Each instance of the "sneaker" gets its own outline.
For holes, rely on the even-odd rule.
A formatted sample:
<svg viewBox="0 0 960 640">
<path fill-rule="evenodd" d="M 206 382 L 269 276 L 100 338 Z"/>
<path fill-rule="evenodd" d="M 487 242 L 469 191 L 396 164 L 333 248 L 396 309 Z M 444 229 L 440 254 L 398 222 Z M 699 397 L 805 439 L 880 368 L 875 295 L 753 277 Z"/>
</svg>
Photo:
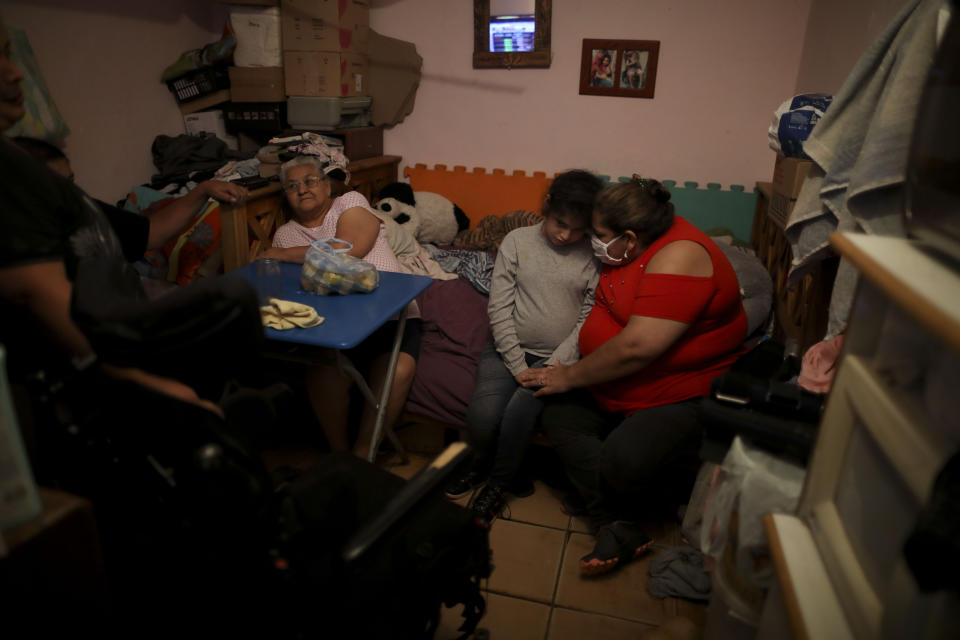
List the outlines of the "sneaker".
<svg viewBox="0 0 960 640">
<path fill-rule="evenodd" d="M 618 521 L 601 527 L 597 532 L 594 550 L 580 559 L 580 569 L 583 574 L 589 576 L 599 575 L 610 571 L 636 558 L 649 549 L 655 541 L 631 522 Z"/>
<path fill-rule="evenodd" d="M 476 522 L 485 528 L 488 528 L 494 519 L 499 516 L 506 504 L 506 500 L 504 496 L 504 491 L 500 486 L 493 484 L 488 484 L 479 494 L 470 507 L 473 512 Z"/>
<path fill-rule="evenodd" d="M 455 500 L 465 496 L 484 484 L 486 480 L 484 475 L 474 470 L 471 470 L 460 477 L 451 482 L 445 490 L 445 495 L 448 499 Z"/>
</svg>

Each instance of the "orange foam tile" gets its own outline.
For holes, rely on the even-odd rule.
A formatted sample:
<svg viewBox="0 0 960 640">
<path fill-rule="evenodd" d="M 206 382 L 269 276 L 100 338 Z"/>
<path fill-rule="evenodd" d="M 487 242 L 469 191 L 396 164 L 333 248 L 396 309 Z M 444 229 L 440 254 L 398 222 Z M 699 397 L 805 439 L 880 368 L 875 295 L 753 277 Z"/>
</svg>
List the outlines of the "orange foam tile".
<svg viewBox="0 0 960 640">
<path fill-rule="evenodd" d="M 404 175 L 408 177 L 413 190 L 437 193 L 449 199 L 461 208 L 471 221 L 471 226 L 475 226 L 486 215 L 501 215 L 519 209 L 541 211 L 544 196 L 552 180 L 543 172 L 535 172 L 532 176 L 521 170 L 513 171 L 509 176 L 504 169 L 494 168 L 490 174 L 482 167 L 474 167 L 472 173 L 455 166 L 453 171 L 448 171 L 445 165 L 435 165 L 435 169 L 428 169 L 420 163 L 404 169 Z"/>
</svg>

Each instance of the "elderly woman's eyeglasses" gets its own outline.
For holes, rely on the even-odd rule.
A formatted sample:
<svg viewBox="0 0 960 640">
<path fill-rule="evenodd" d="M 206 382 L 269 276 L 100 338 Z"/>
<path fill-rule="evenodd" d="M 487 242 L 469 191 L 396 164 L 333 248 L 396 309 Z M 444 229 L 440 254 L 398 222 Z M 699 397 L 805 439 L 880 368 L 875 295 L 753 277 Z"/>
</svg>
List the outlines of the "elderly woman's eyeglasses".
<svg viewBox="0 0 960 640">
<path fill-rule="evenodd" d="M 321 182 L 322 178 L 315 176 L 309 176 L 300 181 L 287 182 L 283 187 L 284 191 L 288 193 L 294 193 L 299 192 L 302 183 L 307 189 L 311 189 Z"/>
</svg>

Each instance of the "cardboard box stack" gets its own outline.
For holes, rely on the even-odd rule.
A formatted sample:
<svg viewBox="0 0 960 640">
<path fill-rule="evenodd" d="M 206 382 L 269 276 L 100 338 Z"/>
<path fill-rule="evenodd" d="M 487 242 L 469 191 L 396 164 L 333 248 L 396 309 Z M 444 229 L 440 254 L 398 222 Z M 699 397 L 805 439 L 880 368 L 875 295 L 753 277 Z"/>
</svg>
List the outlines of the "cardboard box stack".
<svg viewBox="0 0 960 640">
<path fill-rule="evenodd" d="M 281 0 L 281 28 L 285 90 L 287 96 L 347 97 L 368 95 L 368 74 L 367 49 L 369 38 L 369 20 L 370 0 Z"/>
<path fill-rule="evenodd" d="M 232 102 L 279 102 L 285 100 L 283 80 L 281 34 L 281 13 L 278 7 L 240 6 L 231 8 L 230 20 L 238 41 L 234 54 L 234 66 L 229 69 Z"/>
<path fill-rule="evenodd" d="M 238 42 L 234 52 L 234 66 L 229 68 L 230 90 L 230 102 L 224 108 L 225 125 L 227 130 L 238 135 L 241 149 L 247 151 L 260 145 L 252 139 L 249 146 L 244 135 L 254 132 L 268 135 L 277 133 L 286 128 L 285 113 L 285 93 L 282 60 L 281 22 L 280 0 L 219 0 L 230 3 L 230 21 Z"/>
<path fill-rule="evenodd" d="M 810 160 L 788 157 L 779 152 L 775 162 L 772 184 L 772 192 L 768 212 L 768 216 L 779 228 L 784 229 L 789 219 L 805 178 L 812 164 Z"/>
<path fill-rule="evenodd" d="M 365 115 L 369 113 L 369 82 L 367 52 L 370 35 L 369 22 L 370 0 L 217 0 L 232 4 L 230 11 L 231 22 L 237 37 L 237 47 L 234 53 L 234 66 L 229 68 L 231 102 L 224 107 L 227 132 L 250 134 L 240 137 L 241 147 L 267 134 L 274 135 L 297 125 L 288 120 L 288 98 L 293 98 L 315 116 L 359 109 L 352 101 L 365 101 Z M 332 117 L 306 120 L 326 130 L 342 126 L 359 127 L 370 123 L 367 118 L 348 122 L 348 118 Z"/>
</svg>

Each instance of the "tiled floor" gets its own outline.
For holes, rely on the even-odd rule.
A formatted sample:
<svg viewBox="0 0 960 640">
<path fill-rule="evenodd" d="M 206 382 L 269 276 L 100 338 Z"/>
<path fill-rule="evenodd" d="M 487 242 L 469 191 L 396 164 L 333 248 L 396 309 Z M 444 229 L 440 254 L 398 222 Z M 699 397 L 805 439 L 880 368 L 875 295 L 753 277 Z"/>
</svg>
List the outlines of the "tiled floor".
<svg viewBox="0 0 960 640">
<path fill-rule="evenodd" d="M 700 637 L 706 611 L 706 605 L 673 598 L 655 599 L 645 590 L 650 560 L 661 549 L 680 544 L 679 523 L 649 523 L 645 529 L 656 541 L 652 552 L 607 575 L 591 578 L 581 577 L 577 560 L 592 549 L 593 539 L 584 519 L 567 517 L 560 509 L 562 493 L 538 481 L 534 495 L 523 499 L 512 499 L 504 517 L 495 521 L 490 532 L 494 571 L 484 586 L 488 609 L 479 626 L 488 632 L 490 640 L 572 640 L 576 639 L 623 640 L 692 640 Z M 409 464 L 401 465 L 396 454 L 386 453 L 377 460 L 381 466 L 404 478 L 410 478 L 433 458 L 411 453 Z M 268 465 L 285 464 L 301 467 L 309 466 L 317 454 L 309 451 L 285 451 L 267 455 Z M 443 640 L 459 637 L 458 627 L 462 621 L 460 608 L 444 609 L 436 639 Z M 466 506 L 469 496 L 458 501 Z"/>
<path fill-rule="evenodd" d="M 673 634 L 650 636 L 661 638 L 698 638 L 707 608 L 703 605 L 672 598 L 658 600 L 648 594 L 646 587 L 650 559 L 662 548 L 680 544 L 679 523 L 651 525 L 646 531 L 657 540 L 653 551 L 615 572 L 595 578 L 581 577 L 577 560 L 592 549 L 593 540 L 583 520 L 567 516 L 560 511 L 561 493 L 537 481 L 535 494 L 525 499 L 513 499 L 504 518 L 495 521 L 490 533 L 494 570 L 485 586 L 488 610 L 479 627 L 488 630 L 491 640 L 562 640 L 586 638 L 607 640 L 640 639 L 658 627 Z M 458 637 L 457 628 L 462 621 L 459 609 L 445 609 L 436 638 L 441 640 Z M 429 459 L 413 455 L 409 465 L 387 467 L 402 477 L 412 477 Z"/>
</svg>

